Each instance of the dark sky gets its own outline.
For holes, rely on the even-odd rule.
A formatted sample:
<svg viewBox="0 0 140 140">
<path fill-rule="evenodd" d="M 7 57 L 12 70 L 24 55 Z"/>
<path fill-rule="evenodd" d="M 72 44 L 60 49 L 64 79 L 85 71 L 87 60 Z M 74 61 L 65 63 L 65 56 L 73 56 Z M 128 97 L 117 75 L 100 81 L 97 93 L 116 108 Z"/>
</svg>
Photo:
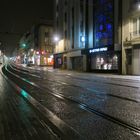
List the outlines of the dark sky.
<svg viewBox="0 0 140 140">
<path fill-rule="evenodd" d="M 53 20 L 53 0 L 2 0 L 0 3 L 0 41 L 2 42 L 3 46 L 0 46 L 0 48 L 3 47 L 5 48 L 7 54 L 13 50 L 17 45 L 21 36 L 24 32 L 28 31 L 34 23 L 38 23 L 41 19 Z M 8 32 L 8 34 L 4 33 L 7 32 Z M 20 34 L 15 34 L 18 33 Z"/>
</svg>

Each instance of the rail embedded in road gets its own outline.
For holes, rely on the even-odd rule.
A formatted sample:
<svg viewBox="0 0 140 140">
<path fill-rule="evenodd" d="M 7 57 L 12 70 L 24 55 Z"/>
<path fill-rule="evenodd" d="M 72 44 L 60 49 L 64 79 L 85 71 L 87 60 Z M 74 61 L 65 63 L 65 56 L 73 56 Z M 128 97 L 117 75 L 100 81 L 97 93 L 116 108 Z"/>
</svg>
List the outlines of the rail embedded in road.
<svg viewBox="0 0 140 140">
<path fill-rule="evenodd" d="M 67 97 L 59 93 L 53 91 L 48 88 L 45 88 L 49 91 L 50 91 L 49 93 L 56 97 L 60 99 L 67 100 L 73 103 L 74 103 L 79 106 L 79 108 L 88 111 L 86 112 L 91 112 L 99 116 L 112 122 L 122 126 L 128 129 L 129 129 L 134 132 L 140 135 L 140 128 L 133 125 L 125 122 L 117 118 L 111 116 L 95 109 L 90 107 L 87 105 L 83 103 L 78 100 L 75 99 L 71 97 Z M 31 85 L 36 87 L 43 91 L 43 89 L 41 87 L 36 84 L 32 82 L 27 82 L 27 79 L 24 78 L 12 73 L 13 72 L 9 72 L 21 80 L 24 80 L 22 81 L 29 83 L 27 84 L 31 84 Z"/>
</svg>

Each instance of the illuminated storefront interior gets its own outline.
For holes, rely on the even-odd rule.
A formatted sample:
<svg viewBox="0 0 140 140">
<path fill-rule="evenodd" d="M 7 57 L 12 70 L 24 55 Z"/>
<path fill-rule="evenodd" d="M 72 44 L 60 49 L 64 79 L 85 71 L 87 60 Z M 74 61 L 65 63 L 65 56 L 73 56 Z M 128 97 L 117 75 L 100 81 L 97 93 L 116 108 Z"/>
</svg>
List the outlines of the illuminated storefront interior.
<svg viewBox="0 0 140 140">
<path fill-rule="evenodd" d="M 35 60 L 35 64 L 40 65 L 53 66 L 54 62 L 53 55 L 52 54 L 48 54 L 43 52 L 43 54 L 41 51 L 41 54 L 38 50 L 36 53 Z"/>
<path fill-rule="evenodd" d="M 115 54 L 98 54 L 91 57 L 91 69 L 93 70 L 97 69 L 95 70 L 118 70 L 118 56 Z"/>
</svg>

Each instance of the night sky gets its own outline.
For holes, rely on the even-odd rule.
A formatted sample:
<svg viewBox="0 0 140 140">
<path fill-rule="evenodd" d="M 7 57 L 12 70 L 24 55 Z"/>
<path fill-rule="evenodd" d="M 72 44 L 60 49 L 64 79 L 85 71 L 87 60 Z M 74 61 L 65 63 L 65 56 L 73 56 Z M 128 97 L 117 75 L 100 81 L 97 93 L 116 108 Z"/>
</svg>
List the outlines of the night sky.
<svg viewBox="0 0 140 140">
<path fill-rule="evenodd" d="M 0 2 L 0 42 L 2 42 L 2 46 L 0 46 L 0 50 L 2 48 L 4 48 L 7 55 L 12 54 L 12 52 L 14 49 L 14 48 L 18 47 L 18 43 L 20 38 L 24 32 L 28 31 L 34 23 L 37 23 L 44 20 L 53 20 L 53 0 L 4 0 Z"/>
</svg>

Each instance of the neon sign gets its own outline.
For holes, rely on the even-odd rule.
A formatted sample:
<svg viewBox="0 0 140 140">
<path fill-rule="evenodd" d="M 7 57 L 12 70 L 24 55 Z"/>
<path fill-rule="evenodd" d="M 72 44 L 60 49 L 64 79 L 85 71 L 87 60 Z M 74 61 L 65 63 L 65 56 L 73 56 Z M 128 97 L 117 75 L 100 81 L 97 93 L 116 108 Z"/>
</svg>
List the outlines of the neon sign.
<svg viewBox="0 0 140 140">
<path fill-rule="evenodd" d="M 102 52 L 107 51 L 109 49 L 106 47 L 102 48 L 93 49 L 89 50 L 89 53 Z"/>
</svg>

